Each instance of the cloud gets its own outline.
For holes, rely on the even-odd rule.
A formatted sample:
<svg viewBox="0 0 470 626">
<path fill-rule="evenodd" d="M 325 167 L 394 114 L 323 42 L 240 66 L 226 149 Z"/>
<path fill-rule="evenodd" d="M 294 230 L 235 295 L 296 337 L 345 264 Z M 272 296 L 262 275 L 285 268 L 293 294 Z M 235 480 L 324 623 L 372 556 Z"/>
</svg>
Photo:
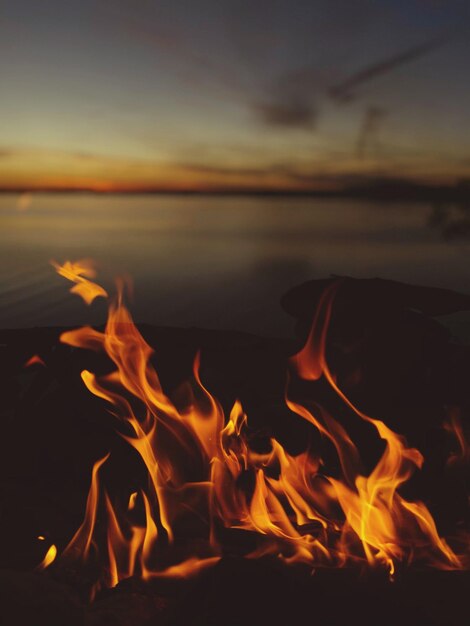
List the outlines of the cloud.
<svg viewBox="0 0 470 626">
<path fill-rule="evenodd" d="M 269 165 L 265 167 L 261 166 L 228 166 L 196 163 L 184 162 L 175 162 L 173 166 L 184 172 L 205 176 L 206 175 L 230 179 L 233 178 L 263 178 L 268 177 L 274 174 L 279 174 L 280 170 L 275 166 Z"/>
<path fill-rule="evenodd" d="M 450 40 L 449 36 L 441 36 L 429 40 L 419 45 L 414 46 L 402 52 L 376 63 L 371 64 L 354 73 L 342 81 L 331 86 L 328 91 L 330 97 L 335 101 L 339 103 L 346 103 L 351 101 L 356 98 L 355 88 L 376 78 L 389 73 L 402 66 L 410 63 L 434 51 L 442 46 Z"/>
<path fill-rule="evenodd" d="M 23 147 L 12 147 L 0 148 L 0 159 L 27 159 L 33 161 L 43 162 L 48 159 L 53 159 L 62 161 L 67 160 L 71 162 L 77 163 L 81 162 L 86 163 L 102 163 L 107 164 L 129 162 L 127 157 L 119 155 L 113 156 L 90 152 L 85 151 L 35 147 Z"/>
<path fill-rule="evenodd" d="M 380 61 L 371 64 L 332 84 L 325 69 L 309 66 L 281 74 L 273 82 L 267 91 L 267 96 L 250 105 L 256 116 L 266 125 L 277 128 L 310 130 L 315 127 L 320 115 L 320 104 L 325 107 L 328 99 L 337 104 L 345 104 L 354 101 L 357 96 L 357 88 L 425 56 L 435 51 L 451 41 L 457 33 L 436 36 Z M 383 117 L 370 113 L 375 107 L 368 107 L 365 114 L 358 144 L 363 139 L 369 140 L 370 136 L 375 133 Z"/>
<path fill-rule="evenodd" d="M 302 99 L 293 99 L 282 102 L 266 102 L 253 105 L 255 110 L 264 123 L 270 126 L 307 129 L 313 127 L 316 121 L 317 113 L 316 107 L 311 102 L 302 101 Z"/>
<path fill-rule="evenodd" d="M 260 121 L 269 126 L 281 128 L 311 130 L 317 122 L 318 110 L 317 97 L 325 88 L 324 78 L 315 67 L 304 67 L 292 71 L 286 72 L 277 78 L 268 88 L 264 97 L 252 104 L 252 108 Z"/>
<path fill-rule="evenodd" d="M 100 7 L 101 14 L 106 23 L 112 26 L 136 44 L 156 53 L 155 61 L 167 63 L 183 82 L 200 88 L 203 84 L 207 88 L 216 88 L 232 99 L 237 94 L 246 90 L 247 86 L 234 65 L 229 65 L 215 54 L 207 52 L 206 37 L 201 41 L 191 37 L 181 24 L 171 18 L 171 9 L 159 7 L 157 3 L 143 2 L 137 12 L 133 0 L 101 0 Z"/>
<path fill-rule="evenodd" d="M 230 185 L 232 181 L 236 184 L 238 178 L 247 183 L 260 183 L 260 187 L 274 183 L 294 189 L 305 190 L 316 188 L 333 187 L 338 183 L 342 184 L 348 183 L 352 180 L 356 181 L 356 176 L 344 176 L 334 172 L 329 173 L 320 171 L 317 163 L 294 164 L 286 162 L 268 163 L 259 166 L 253 165 L 244 166 L 236 165 L 227 166 L 208 163 L 206 164 L 178 161 L 173 164 L 174 168 L 189 174 L 218 179 L 220 183 Z M 337 155 L 335 162 L 339 161 Z M 330 165 L 334 165 L 333 161 Z"/>
<path fill-rule="evenodd" d="M 298 69 L 278 76 L 267 91 L 268 95 L 263 99 L 252 104 L 253 111 L 263 123 L 271 127 L 308 130 L 314 128 L 320 113 L 319 102 L 328 98 L 338 104 L 351 103 L 356 97 L 356 88 L 412 62 L 438 49 L 450 40 L 450 36 L 439 36 L 409 48 L 384 60 L 371 64 L 352 74 L 341 81 L 329 86 L 324 72 L 312 66 Z M 367 137 L 371 134 L 371 126 L 378 126 L 378 116 L 370 114 L 371 108 L 366 111 L 364 125 Z"/>
</svg>

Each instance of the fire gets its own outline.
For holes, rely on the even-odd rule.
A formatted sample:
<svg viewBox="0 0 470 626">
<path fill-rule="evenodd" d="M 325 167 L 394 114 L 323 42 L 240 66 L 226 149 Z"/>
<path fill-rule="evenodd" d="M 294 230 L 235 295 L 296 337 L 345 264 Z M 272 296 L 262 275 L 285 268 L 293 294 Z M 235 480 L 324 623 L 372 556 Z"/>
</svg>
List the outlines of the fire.
<svg viewBox="0 0 470 626">
<path fill-rule="evenodd" d="M 107 292 L 99 285 L 88 279 L 95 278 L 96 274 L 93 262 L 88 259 L 78 261 L 74 262 L 67 261 L 61 265 L 53 261 L 51 263 L 59 274 L 76 285 L 70 289 L 70 292 L 79 295 L 89 306 L 97 296 L 107 297 Z"/>
<path fill-rule="evenodd" d="M 346 516 L 346 522 L 342 531 L 343 541 L 346 545 L 351 532 L 361 540 L 368 564 L 382 563 L 389 568 L 390 574 L 394 574 L 396 561 L 402 561 L 407 556 L 403 546 L 420 553 L 423 540 L 427 551 L 426 558 L 430 563 L 448 569 L 461 567 L 460 561 L 444 540 L 439 537 L 434 521 L 427 507 L 422 502 L 407 502 L 398 492 L 398 488 L 409 479 L 415 468 L 421 468 L 424 458 L 418 450 L 407 446 L 406 441 L 387 427 L 382 421 L 369 417 L 353 405 L 338 386 L 327 364 L 325 353 L 326 337 L 334 296 L 341 283 L 337 282 L 324 292 L 306 344 L 300 353 L 293 358 L 300 375 L 308 379 L 316 379 L 323 375 L 334 390 L 349 407 L 361 418 L 374 426 L 379 437 L 386 442 L 384 453 L 369 476 L 360 475 L 354 467 L 348 469 L 350 473 L 346 482 L 330 478 L 338 500 Z M 299 413 L 318 427 L 317 421 L 303 408 Z M 338 446 L 338 454 L 342 456 L 343 450 Z M 336 436 L 335 440 L 338 444 L 341 439 Z M 342 464 L 346 469 L 346 458 Z M 358 452 L 352 456 L 358 459 Z M 344 436 L 340 429 L 340 438 Z M 297 408 L 291 404 L 293 411 Z M 350 447 L 355 445 L 348 441 Z"/>
<path fill-rule="evenodd" d="M 444 424 L 444 428 L 455 437 L 454 438 L 457 445 L 457 450 L 451 454 L 448 460 L 448 466 L 460 466 L 470 463 L 470 446 L 466 438 L 461 420 L 460 413 L 456 407 L 452 407 L 448 419 Z"/>
<path fill-rule="evenodd" d="M 56 558 L 57 554 L 57 548 L 53 543 L 48 549 L 42 561 L 36 568 L 37 571 L 41 571 L 47 568 L 53 563 Z M 38 536 L 38 540 L 45 541 L 45 536 Z"/>
<path fill-rule="evenodd" d="M 353 415 L 369 424 L 383 443 L 383 453 L 370 473 L 364 474 L 359 451 L 343 425 L 321 407 L 312 408 L 285 395 L 290 410 L 309 422 L 334 449 L 339 462 L 339 474 L 330 475 L 321 456 L 309 450 L 292 457 L 274 437 L 267 452 L 258 452 L 249 444 L 248 419 L 238 400 L 228 415 L 204 385 L 199 374 L 201 355 L 195 357 L 193 375 L 179 397 L 167 397 L 151 361 L 153 350 L 139 332 L 123 302 L 122 287 L 116 299 L 110 303 L 107 323 L 103 333 L 87 326 L 61 334 L 62 343 L 107 354 L 115 371 L 100 377 L 85 369 L 81 379 L 90 393 L 106 403 L 116 420 L 118 434 L 135 450 L 146 470 L 147 482 L 127 495 L 110 493 L 102 476 L 102 468 L 113 461 L 109 454 L 95 463 L 83 522 L 59 558 L 83 564 L 90 560 L 102 564 L 99 586 L 115 586 L 120 580 L 134 575 L 143 578 L 190 576 L 215 563 L 224 555 L 224 539 L 229 531 L 243 530 L 255 538 L 255 547 L 245 550 L 246 559 L 270 554 L 290 563 L 303 563 L 311 567 L 338 567 L 362 564 L 386 570 L 392 578 L 398 569 L 410 563 L 442 569 L 463 569 L 464 557 L 456 553 L 440 535 L 430 512 L 423 502 L 406 500 L 399 490 L 423 464 L 423 455 L 378 419 L 366 415 L 347 398 L 330 369 L 326 357 L 327 333 L 339 281 L 323 294 L 306 346 L 291 361 L 292 374 L 308 380 L 324 379 Z M 78 285 L 72 290 L 82 295 L 83 275 L 93 277 L 88 266 L 68 262 L 55 269 Z M 198 528 L 197 541 L 187 541 L 186 528 Z M 98 284 L 90 283 L 94 296 L 106 294 Z M 54 560 L 46 555 L 43 563 L 45 568 Z"/>
<path fill-rule="evenodd" d="M 36 364 L 42 366 L 46 366 L 45 362 L 44 361 L 39 355 L 35 354 L 29 360 L 28 359 L 24 365 L 25 368 L 30 367 Z"/>
</svg>

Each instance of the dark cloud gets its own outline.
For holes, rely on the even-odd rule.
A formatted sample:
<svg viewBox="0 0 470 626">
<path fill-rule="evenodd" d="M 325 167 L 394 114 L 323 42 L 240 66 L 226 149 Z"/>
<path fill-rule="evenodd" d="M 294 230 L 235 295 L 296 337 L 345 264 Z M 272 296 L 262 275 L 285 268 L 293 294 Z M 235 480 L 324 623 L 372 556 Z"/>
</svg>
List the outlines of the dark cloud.
<svg viewBox="0 0 470 626">
<path fill-rule="evenodd" d="M 259 180 L 261 187 L 270 178 L 276 178 L 281 179 L 295 187 L 300 184 L 304 188 L 322 186 L 339 186 L 362 182 L 363 179 L 354 174 L 350 175 L 343 175 L 323 173 L 319 170 L 318 164 L 312 163 L 301 166 L 286 162 L 280 162 L 257 166 L 227 166 L 211 164 L 204 164 L 179 161 L 174 163 L 175 167 L 183 171 L 204 175 L 210 175 L 219 176 L 227 181 L 233 178 L 244 177 Z"/>
<path fill-rule="evenodd" d="M 314 127 L 317 115 L 316 107 L 310 102 L 303 101 L 300 99 L 293 99 L 282 102 L 267 102 L 254 105 L 255 110 L 264 123 L 270 126 L 305 129 Z"/>
<path fill-rule="evenodd" d="M 431 52 L 448 41 L 449 37 L 435 37 L 378 62 L 374 63 L 335 83 L 336 68 L 326 66 L 322 48 L 312 43 L 310 31 L 322 25 L 321 41 L 327 31 L 346 38 L 353 32 L 363 33 L 382 21 L 384 13 L 367 2 L 357 2 L 353 8 L 348 0 L 339 0 L 326 10 L 305 3 L 300 11 L 293 14 L 287 2 L 273 3 L 268 0 L 259 0 L 255 5 L 247 0 L 235 0 L 226 3 L 226 9 L 219 14 L 220 28 L 224 31 L 227 48 L 224 55 L 214 54 L 220 42 L 209 33 L 203 34 L 201 25 L 211 24 L 213 8 L 203 2 L 201 17 L 194 31 L 188 31 L 183 19 L 176 19 L 179 13 L 145 0 L 139 1 L 139 11 L 135 11 L 135 3 L 130 0 L 101 0 L 100 5 L 108 19 L 122 31 L 141 45 L 151 47 L 177 71 L 182 79 L 214 97 L 214 86 L 220 96 L 249 106 L 256 119 L 268 128 L 290 131 L 295 130 L 309 131 L 315 128 L 322 108 L 328 105 L 328 99 L 340 104 L 355 99 L 357 87 Z M 281 49 L 285 54 L 284 58 L 290 65 L 304 55 L 305 66 L 283 71 L 269 78 L 274 65 L 273 56 L 277 58 Z M 268 78 L 263 86 L 263 74 Z M 235 53 L 236 61 L 230 51 Z"/>
<path fill-rule="evenodd" d="M 313 67 L 309 67 L 286 73 L 277 78 L 271 87 L 266 98 L 252 105 L 255 114 L 267 125 L 280 128 L 309 130 L 314 127 L 319 115 L 319 102 L 327 97 L 336 103 L 347 103 L 356 99 L 356 88 L 381 76 L 385 75 L 434 51 L 450 41 L 450 36 L 440 36 L 409 48 L 389 58 L 372 64 L 352 74 L 329 87 L 326 72 Z M 377 107 L 368 107 L 364 115 L 364 120 L 360 131 L 357 148 L 362 153 L 368 144 L 375 141 L 379 127 L 384 116 L 384 110 Z"/>
<path fill-rule="evenodd" d="M 447 36 L 445 37 L 441 36 L 410 48 L 387 59 L 369 65 L 329 88 L 329 95 L 335 101 L 341 103 L 352 101 L 356 96 L 355 89 L 359 86 L 383 75 L 385 75 L 393 71 L 397 68 L 412 62 L 430 53 L 439 48 L 451 39 Z"/>
<path fill-rule="evenodd" d="M 263 123 L 271 127 L 279 127 L 289 129 L 299 129 L 308 130 L 313 128 L 317 122 L 318 108 L 317 97 L 325 88 L 324 78 L 315 67 L 305 67 L 293 71 L 287 72 L 276 79 L 266 91 L 266 95 L 252 105 L 254 112 Z"/>
</svg>

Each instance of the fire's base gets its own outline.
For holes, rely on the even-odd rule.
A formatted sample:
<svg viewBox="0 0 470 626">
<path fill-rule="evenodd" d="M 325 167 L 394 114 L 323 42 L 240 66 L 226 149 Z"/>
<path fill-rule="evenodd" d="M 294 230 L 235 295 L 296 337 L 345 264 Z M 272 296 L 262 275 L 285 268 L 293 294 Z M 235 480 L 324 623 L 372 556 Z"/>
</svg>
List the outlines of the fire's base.
<svg viewBox="0 0 470 626">
<path fill-rule="evenodd" d="M 9 626 L 262 626 L 284 626 L 292 624 L 314 624 L 318 626 L 338 626 L 358 624 L 368 626 L 463 626 L 468 615 L 468 594 L 470 572 L 408 571 L 392 584 L 384 576 L 370 573 L 362 575 L 356 570 L 319 570 L 312 574 L 302 567 L 287 567 L 272 559 L 248 560 L 228 558 L 192 580 L 143 582 L 135 579 L 123 580 L 117 587 L 101 593 L 89 607 L 80 602 L 74 590 L 43 575 L 25 574 L 4 571 L 0 575 L 2 623 Z"/>
</svg>

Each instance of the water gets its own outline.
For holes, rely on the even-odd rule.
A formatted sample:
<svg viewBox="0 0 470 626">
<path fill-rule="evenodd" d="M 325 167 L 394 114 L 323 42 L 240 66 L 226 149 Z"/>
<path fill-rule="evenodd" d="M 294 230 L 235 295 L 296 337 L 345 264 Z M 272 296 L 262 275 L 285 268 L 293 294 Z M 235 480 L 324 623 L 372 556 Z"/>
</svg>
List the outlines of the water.
<svg viewBox="0 0 470 626">
<path fill-rule="evenodd" d="M 68 293 L 69 284 L 55 273 L 49 262 L 90 257 L 96 260 L 103 282 L 111 291 L 113 275 L 131 274 L 136 288 L 131 308 L 137 321 L 163 325 L 235 329 L 273 335 L 290 334 L 292 321 L 279 307 L 279 298 L 288 288 L 306 280 L 335 274 L 359 277 L 382 277 L 422 284 L 470 291 L 469 242 L 446 242 L 437 230 L 428 225 L 430 206 L 415 204 L 386 204 L 339 199 L 222 197 L 50 195 L 30 196 L 0 195 L 0 328 L 97 323 L 105 319 L 105 302 L 97 301 L 88 309 L 77 296 Z"/>
</svg>

